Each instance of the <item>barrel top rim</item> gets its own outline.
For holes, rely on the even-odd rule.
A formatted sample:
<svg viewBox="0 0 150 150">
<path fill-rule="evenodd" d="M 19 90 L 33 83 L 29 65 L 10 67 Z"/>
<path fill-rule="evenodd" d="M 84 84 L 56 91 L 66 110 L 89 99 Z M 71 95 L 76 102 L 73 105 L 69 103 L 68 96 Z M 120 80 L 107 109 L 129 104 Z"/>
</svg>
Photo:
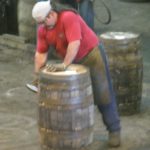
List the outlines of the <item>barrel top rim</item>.
<svg viewBox="0 0 150 150">
<path fill-rule="evenodd" d="M 139 34 L 131 32 L 117 32 L 113 31 L 115 32 L 111 31 L 113 32 L 106 32 L 100 35 L 100 37 L 104 39 L 117 40 L 122 40 L 129 39 L 138 38 L 139 36 Z"/>
<path fill-rule="evenodd" d="M 69 66 L 68 67 L 65 71 L 53 72 L 48 72 L 46 68 L 45 67 L 42 71 L 42 73 L 49 75 L 58 76 L 67 76 L 78 75 L 87 73 L 88 69 L 88 68 L 82 65 L 72 64 Z"/>
</svg>

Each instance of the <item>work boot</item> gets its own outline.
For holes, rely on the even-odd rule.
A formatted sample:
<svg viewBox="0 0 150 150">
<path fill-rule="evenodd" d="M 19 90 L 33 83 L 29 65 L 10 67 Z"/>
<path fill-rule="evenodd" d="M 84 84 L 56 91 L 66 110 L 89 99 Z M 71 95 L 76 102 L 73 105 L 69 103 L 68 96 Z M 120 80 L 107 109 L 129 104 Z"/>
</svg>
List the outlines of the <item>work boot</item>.
<svg viewBox="0 0 150 150">
<path fill-rule="evenodd" d="M 38 79 L 33 80 L 31 83 L 27 83 L 26 86 L 27 88 L 36 93 L 38 92 L 38 81 L 39 83 Z"/>
<path fill-rule="evenodd" d="M 111 147 L 119 147 L 121 143 L 120 132 L 118 131 L 116 132 L 110 132 L 109 134 L 109 138 L 108 145 Z"/>
</svg>

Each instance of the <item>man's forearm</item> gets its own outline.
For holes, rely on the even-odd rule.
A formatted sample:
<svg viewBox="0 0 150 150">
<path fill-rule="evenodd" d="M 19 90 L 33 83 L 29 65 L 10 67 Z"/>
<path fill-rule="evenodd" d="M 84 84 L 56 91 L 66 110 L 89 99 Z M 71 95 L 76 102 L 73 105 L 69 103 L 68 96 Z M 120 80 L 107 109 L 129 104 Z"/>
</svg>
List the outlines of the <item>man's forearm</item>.
<svg viewBox="0 0 150 150">
<path fill-rule="evenodd" d="M 74 41 L 70 43 L 69 44 L 67 49 L 67 53 L 64 59 L 64 64 L 67 66 L 71 64 L 75 58 L 78 52 L 80 45 L 80 40 L 75 40 L 77 41 Z"/>
<path fill-rule="evenodd" d="M 35 73 L 39 73 L 40 69 L 46 64 L 47 58 L 47 53 L 42 53 L 36 52 L 35 57 L 35 66 L 34 70 L 35 68 Z"/>
</svg>

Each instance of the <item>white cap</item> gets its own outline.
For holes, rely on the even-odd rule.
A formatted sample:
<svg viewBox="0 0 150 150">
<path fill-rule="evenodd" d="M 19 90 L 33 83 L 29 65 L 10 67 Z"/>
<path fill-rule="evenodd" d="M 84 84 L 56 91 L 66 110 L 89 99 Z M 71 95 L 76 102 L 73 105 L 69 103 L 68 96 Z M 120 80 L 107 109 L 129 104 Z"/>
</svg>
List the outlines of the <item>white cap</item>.
<svg viewBox="0 0 150 150">
<path fill-rule="evenodd" d="M 50 0 L 46 1 L 41 1 L 36 3 L 33 7 L 32 12 L 32 16 L 35 20 L 39 22 L 40 21 L 44 21 L 44 20 L 52 8 L 50 4 Z"/>
</svg>

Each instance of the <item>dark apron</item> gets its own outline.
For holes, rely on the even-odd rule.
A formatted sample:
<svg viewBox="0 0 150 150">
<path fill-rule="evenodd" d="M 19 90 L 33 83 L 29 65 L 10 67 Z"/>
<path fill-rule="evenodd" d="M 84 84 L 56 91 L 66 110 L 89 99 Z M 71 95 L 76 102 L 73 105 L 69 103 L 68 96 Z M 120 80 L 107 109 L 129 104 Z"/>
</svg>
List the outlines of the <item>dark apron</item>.
<svg viewBox="0 0 150 150">
<path fill-rule="evenodd" d="M 99 47 L 95 47 L 89 54 L 82 59 L 79 63 L 88 67 L 89 67 L 90 71 L 91 78 L 93 90 L 94 99 L 94 103 L 97 105 L 101 105 L 109 104 L 115 97 L 112 86 L 109 70 L 107 62 L 105 53 L 103 48 L 101 44 Z"/>
</svg>

